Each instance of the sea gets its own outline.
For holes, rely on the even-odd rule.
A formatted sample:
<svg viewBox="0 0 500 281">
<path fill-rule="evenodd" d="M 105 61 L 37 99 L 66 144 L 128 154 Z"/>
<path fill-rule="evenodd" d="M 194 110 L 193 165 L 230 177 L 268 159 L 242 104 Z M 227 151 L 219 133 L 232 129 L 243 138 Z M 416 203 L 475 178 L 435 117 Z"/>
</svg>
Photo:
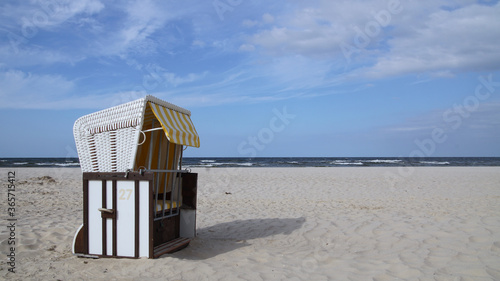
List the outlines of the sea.
<svg viewBox="0 0 500 281">
<path fill-rule="evenodd" d="M 458 166 L 500 166 L 500 157 L 436 157 L 422 158 L 388 157 L 258 157 L 254 158 L 226 157 L 184 157 L 182 163 L 182 168 L 197 168 L 201 167 L 210 168 L 235 167 L 372 167 L 425 166 L 429 167 Z M 78 158 L 0 158 L 0 168 L 43 167 L 54 167 L 63 168 L 80 167 Z"/>
</svg>

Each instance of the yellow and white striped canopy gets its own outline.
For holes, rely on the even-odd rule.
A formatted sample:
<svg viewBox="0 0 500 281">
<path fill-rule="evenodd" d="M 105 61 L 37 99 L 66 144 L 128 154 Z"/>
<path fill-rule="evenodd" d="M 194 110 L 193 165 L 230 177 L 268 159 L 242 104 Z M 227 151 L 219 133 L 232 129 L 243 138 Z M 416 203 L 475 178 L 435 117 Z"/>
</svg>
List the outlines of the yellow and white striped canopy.
<svg viewBox="0 0 500 281">
<path fill-rule="evenodd" d="M 195 147 L 200 147 L 200 142 L 199 137 L 189 115 L 164 107 L 148 101 L 148 103 L 155 116 L 161 124 L 163 129 L 166 135 L 170 142 L 177 144 Z"/>
</svg>

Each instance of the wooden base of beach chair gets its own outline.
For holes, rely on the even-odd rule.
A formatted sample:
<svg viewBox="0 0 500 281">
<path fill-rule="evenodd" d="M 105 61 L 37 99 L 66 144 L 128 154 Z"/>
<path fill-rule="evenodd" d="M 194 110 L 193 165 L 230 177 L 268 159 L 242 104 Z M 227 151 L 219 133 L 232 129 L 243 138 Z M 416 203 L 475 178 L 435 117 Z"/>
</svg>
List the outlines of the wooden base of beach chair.
<svg viewBox="0 0 500 281">
<path fill-rule="evenodd" d="M 161 245 L 154 248 L 154 252 L 153 257 L 156 258 L 160 257 L 160 256 L 178 251 L 188 246 L 191 240 L 192 239 L 186 238 L 181 237 L 176 239 L 175 239 Z"/>
<path fill-rule="evenodd" d="M 196 195 L 197 173 L 186 173 L 182 175 L 183 200 L 179 203 L 182 207 L 175 209 L 177 214 L 158 218 L 158 213 L 154 211 L 153 182 L 153 173 L 128 173 L 84 173 L 83 178 L 84 202 L 84 221 L 82 225 L 77 231 L 73 243 L 73 253 L 78 256 L 97 258 L 138 258 L 143 257 L 156 258 L 162 255 L 180 250 L 188 246 L 192 238 L 196 236 Z"/>
</svg>

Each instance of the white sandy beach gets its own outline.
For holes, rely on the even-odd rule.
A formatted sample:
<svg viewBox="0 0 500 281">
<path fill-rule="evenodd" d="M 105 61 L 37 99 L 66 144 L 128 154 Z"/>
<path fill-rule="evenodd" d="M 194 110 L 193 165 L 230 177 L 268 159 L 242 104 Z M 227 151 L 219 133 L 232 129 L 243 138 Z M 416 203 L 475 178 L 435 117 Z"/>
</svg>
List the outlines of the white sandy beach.
<svg viewBox="0 0 500 281">
<path fill-rule="evenodd" d="M 0 279 L 27 280 L 276 280 L 500 280 L 500 167 L 421 167 L 401 177 L 397 168 L 234 168 L 192 169 L 199 174 L 198 191 L 197 236 L 186 249 L 157 259 L 97 259 L 79 258 L 71 254 L 71 245 L 75 232 L 82 222 L 82 193 L 81 172 L 79 168 L 46 168 L 0 169 L 2 176 L 0 246 L 1 250 Z M 9 231 L 7 227 L 7 171 L 15 171 L 17 180 L 16 197 L 16 273 L 10 273 L 7 261 Z M 397 177 L 387 177 L 387 172 Z"/>
</svg>

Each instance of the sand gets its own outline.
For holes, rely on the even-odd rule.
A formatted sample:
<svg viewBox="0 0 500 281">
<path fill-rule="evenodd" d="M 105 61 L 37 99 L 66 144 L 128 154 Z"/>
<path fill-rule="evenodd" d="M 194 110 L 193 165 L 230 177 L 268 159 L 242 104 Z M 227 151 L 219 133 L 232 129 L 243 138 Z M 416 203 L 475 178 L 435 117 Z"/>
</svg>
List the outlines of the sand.
<svg viewBox="0 0 500 281">
<path fill-rule="evenodd" d="M 82 189 L 80 168 L 46 168 L 0 169 L 1 181 L 1 217 L 0 246 L 1 252 L 0 279 L 25 280 L 276 280 L 500 280 L 500 167 L 423 167 L 410 170 L 399 168 L 357 168 L 233 168 L 193 169 L 199 176 L 197 236 L 186 249 L 154 259 L 97 259 L 79 258 L 71 254 L 71 244 L 75 232 L 82 222 Z M 6 212 L 7 202 L 7 171 L 16 171 L 16 273 L 11 273 L 7 262 L 9 232 Z"/>
</svg>

